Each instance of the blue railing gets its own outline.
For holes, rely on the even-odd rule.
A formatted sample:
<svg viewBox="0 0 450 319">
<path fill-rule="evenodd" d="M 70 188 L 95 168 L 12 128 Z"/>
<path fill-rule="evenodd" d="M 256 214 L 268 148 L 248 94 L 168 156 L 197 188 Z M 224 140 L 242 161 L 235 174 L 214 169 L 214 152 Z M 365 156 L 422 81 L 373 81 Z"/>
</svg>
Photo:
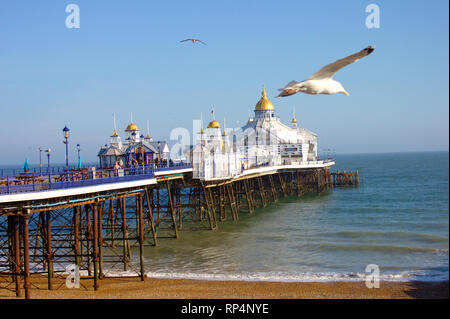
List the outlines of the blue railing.
<svg viewBox="0 0 450 319">
<path fill-rule="evenodd" d="M 192 168 L 191 164 L 168 164 L 157 166 L 136 166 L 118 169 L 74 169 L 67 171 L 54 171 L 50 170 L 47 174 L 41 174 L 33 172 L 23 173 L 16 175 L 5 175 L 0 178 L 0 195 L 15 193 L 32 192 L 72 188 L 121 182 L 132 181 L 153 178 L 156 171 L 166 171 L 177 170 L 187 168 Z"/>
<path fill-rule="evenodd" d="M 66 170 L 64 165 L 59 165 L 57 166 L 53 166 L 49 168 L 48 166 L 43 166 L 42 168 L 38 167 L 33 167 L 29 169 L 29 172 L 32 173 L 44 175 L 48 175 L 49 173 L 56 174 L 65 172 Z M 13 168 L 1 168 L 0 171 L 0 178 L 3 178 L 9 176 L 15 176 L 23 172 L 25 170 L 22 168 L 15 167 Z M 87 169 L 94 166 L 98 169 L 100 168 L 100 167 L 93 165 L 89 165 L 91 166 L 82 166 L 83 169 Z M 75 166 L 71 167 L 70 166 L 70 170 L 76 170 Z"/>
</svg>

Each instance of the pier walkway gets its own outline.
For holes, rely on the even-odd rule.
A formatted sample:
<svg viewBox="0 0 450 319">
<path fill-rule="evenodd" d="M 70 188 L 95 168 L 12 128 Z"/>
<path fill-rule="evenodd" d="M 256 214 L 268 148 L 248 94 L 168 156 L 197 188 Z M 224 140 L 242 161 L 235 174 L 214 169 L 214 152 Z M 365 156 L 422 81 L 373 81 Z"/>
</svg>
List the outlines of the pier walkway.
<svg viewBox="0 0 450 319">
<path fill-rule="evenodd" d="M 162 176 L 192 172 L 192 165 L 188 164 L 176 165 L 168 167 L 135 167 L 120 169 L 71 170 L 66 172 L 51 172 L 45 175 L 33 173 L 24 173 L 17 175 L 6 176 L 0 177 L 0 204 L 3 203 L 51 198 L 78 195 L 90 193 L 115 190 L 146 185 L 156 184 L 157 178 Z"/>
<path fill-rule="evenodd" d="M 178 239 L 182 230 L 217 230 L 223 221 L 230 220 L 237 222 L 242 214 L 255 214 L 258 208 L 277 202 L 279 198 L 291 196 L 300 197 L 306 194 L 320 195 L 334 186 L 334 180 L 350 183 L 349 175 L 332 175 L 330 168 L 334 163 L 333 159 L 294 164 L 250 167 L 233 176 L 216 180 L 193 178 L 192 165 L 180 165 L 161 168 L 138 167 L 121 170 L 96 170 L 60 172 L 53 172 L 37 183 L 35 174 L 25 178 L 28 182 L 12 182 L 18 177 L 2 176 L 0 192 L 0 288 L 15 291 L 16 296 L 30 298 L 32 287 L 32 278 L 47 277 L 48 289 L 59 289 L 54 283 L 55 279 L 67 277 L 67 267 L 75 266 L 90 278 L 94 279 L 94 290 L 98 290 L 103 279 L 118 273 L 131 274 L 145 280 L 147 270 L 144 255 L 145 248 L 158 245 L 158 241 L 168 238 Z"/>
<path fill-rule="evenodd" d="M 171 176 L 189 173 L 192 173 L 192 164 L 183 164 L 181 165 L 174 165 L 167 167 L 134 167 L 117 170 L 111 169 L 77 170 L 71 170 L 67 172 L 50 173 L 45 175 L 34 173 L 24 173 L 17 175 L 4 176 L 0 177 L 0 204 L 48 199 L 110 191 L 157 184 L 158 180 L 165 180 Z M 296 164 L 289 164 L 274 166 L 266 166 L 254 167 L 247 169 L 243 169 L 241 173 L 228 179 L 234 180 L 238 180 L 247 178 L 258 175 L 260 176 L 274 174 L 280 171 L 292 169 L 301 169 L 324 168 L 329 167 L 335 164 L 334 160 L 328 158 L 327 160 L 313 161 Z M 209 179 L 209 181 L 220 180 L 224 178 L 218 178 L 216 179 Z"/>
</svg>

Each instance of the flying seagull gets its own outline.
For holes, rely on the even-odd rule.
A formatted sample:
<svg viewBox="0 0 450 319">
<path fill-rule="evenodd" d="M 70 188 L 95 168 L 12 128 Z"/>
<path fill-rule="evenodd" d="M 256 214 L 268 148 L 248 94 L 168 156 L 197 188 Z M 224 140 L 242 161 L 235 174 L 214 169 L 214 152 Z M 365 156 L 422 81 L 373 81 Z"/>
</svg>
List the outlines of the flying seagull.
<svg viewBox="0 0 450 319">
<path fill-rule="evenodd" d="M 193 39 L 189 38 L 187 39 L 179 41 L 181 42 L 192 41 L 192 43 L 194 43 L 198 42 L 203 44 L 205 45 L 207 44 L 202 41 L 198 39 Z"/>
<path fill-rule="evenodd" d="M 340 83 L 331 78 L 342 68 L 370 54 L 375 50 L 375 46 L 370 46 L 357 53 L 336 61 L 323 67 L 306 80 L 301 82 L 293 81 L 289 82 L 285 87 L 278 91 L 282 91 L 277 97 L 282 97 L 289 96 L 300 92 L 308 94 L 331 94 L 342 93 L 348 96 L 349 94 Z"/>
</svg>

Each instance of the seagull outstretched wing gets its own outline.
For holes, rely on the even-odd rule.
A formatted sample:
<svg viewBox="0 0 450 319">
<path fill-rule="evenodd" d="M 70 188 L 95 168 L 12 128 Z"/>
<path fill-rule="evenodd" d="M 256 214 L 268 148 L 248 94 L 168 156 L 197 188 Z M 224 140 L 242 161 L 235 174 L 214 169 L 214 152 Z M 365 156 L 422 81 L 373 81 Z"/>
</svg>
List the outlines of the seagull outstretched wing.
<svg viewBox="0 0 450 319">
<path fill-rule="evenodd" d="M 206 45 L 206 43 L 198 39 L 195 39 L 189 38 L 187 39 L 182 40 L 179 42 L 183 42 L 190 41 L 194 43 L 197 42 L 199 42 L 205 45 Z"/>
<path fill-rule="evenodd" d="M 292 87 L 297 84 L 300 83 L 302 83 L 294 80 L 293 80 L 291 81 L 287 84 L 286 83 L 285 88 L 281 88 L 277 90 L 281 91 L 285 90 L 284 89 L 288 87 Z"/>
<path fill-rule="evenodd" d="M 310 80 L 315 80 L 328 79 L 333 77 L 336 72 L 337 72 L 342 68 L 350 64 L 355 62 L 364 57 L 370 54 L 375 50 L 375 46 L 370 46 L 357 53 L 336 61 L 323 67 L 307 79 Z"/>
</svg>

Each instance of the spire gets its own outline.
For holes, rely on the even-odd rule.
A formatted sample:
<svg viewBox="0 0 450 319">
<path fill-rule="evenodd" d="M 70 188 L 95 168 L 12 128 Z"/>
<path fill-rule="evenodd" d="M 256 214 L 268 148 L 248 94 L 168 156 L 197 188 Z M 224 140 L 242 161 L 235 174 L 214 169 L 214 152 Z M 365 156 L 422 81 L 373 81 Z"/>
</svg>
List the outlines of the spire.
<svg viewBox="0 0 450 319">
<path fill-rule="evenodd" d="M 222 134 L 222 136 L 226 136 L 226 119 L 224 116 L 224 130 Z"/>
<path fill-rule="evenodd" d="M 200 115 L 201 119 L 200 118 L 201 122 L 201 127 L 200 134 L 204 134 L 203 124 L 203 120 L 202 111 Z"/>
<path fill-rule="evenodd" d="M 295 115 L 295 106 L 293 109 L 293 117 L 291 121 L 292 125 L 293 128 L 297 128 L 297 121 Z"/>
<path fill-rule="evenodd" d="M 144 138 L 150 140 L 153 138 L 149 135 L 149 120 L 147 120 L 147 136 Z"/>
<path fill-rule="evenodd" d="M 116 120 L 115 111 L 113 114 L 114 131 L 114 133 L 110 136 L 112 137 L 116 137 L 120 135 L 117 134 L 116 127 Z"/>
<path fill-rule="evenodd" d="M 212 121 L 208 124 L 207 128 L 216 128 L 214 129 L 220 128 L 220 124 L 215 120 L 215 111 L 213 107 L 211 111 L 212 117 Z"/>
</svg>

